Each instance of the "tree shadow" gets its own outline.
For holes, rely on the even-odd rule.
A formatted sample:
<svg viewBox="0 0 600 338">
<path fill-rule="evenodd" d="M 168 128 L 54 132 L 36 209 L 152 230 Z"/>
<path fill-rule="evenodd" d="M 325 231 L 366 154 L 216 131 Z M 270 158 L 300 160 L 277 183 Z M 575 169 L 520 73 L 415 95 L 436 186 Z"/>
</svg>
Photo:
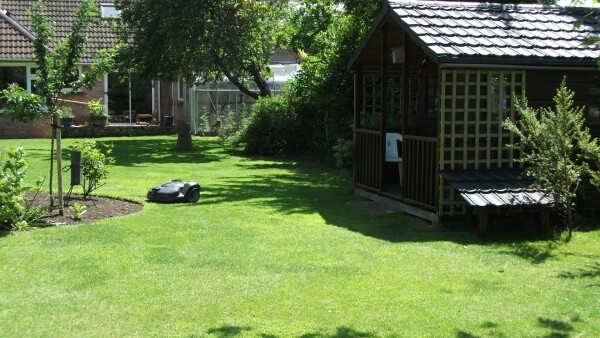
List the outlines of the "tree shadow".
<svg viewBox="0 0 600 338">
<path fill-rule="evenodd" d="M 465 230 L 464 225 L 456 227 L 436 226 L 412 216 L 401 213 L 377 214 L 370 213 L 355 206 L 365 200 L 354 195 L 351 176 L 334 170 L 326 170 L 321 166 L 308 162 L 268 158 L 264 163 L 256 163 L 263 158 L 248 157 L 241 160 L 237 165 L 240 170 L 249 174 L 224 177 L 219 181 L 202 187 L 201 205 L 211 205 L 227 203 L 241 203 L 259 208 L 267 206 L 274 209 L 278 212 L 289 216 L 318 213 L 330 225 L 343 228 L 370 237 L 391 242 L 416 242 L 449 241 L 464 245 L 473 244 L 513 244 L 541 240 L 535 233 L 535 225 L 532 221 L 531 231 L 524 234 L 522 227 L 506 233 L 492 234 L 487 240 L 478 238 L 474 229 Z M 544 260 L 544 255 L 550 257 L 550 252 L 541 251 L 536 252 L 534 247 L 528 248 L 525 244 L 518 248 L 518 254 L 535 262 Z M 183 205 L 180 207 L 193 207 L 193 205 Z"/>
<path fill-rule="evenodd" d="M 573 270 L 566 271 L 558 275 L 559 278 L 574 279 L 589 279 L 597 282 L 593 284 L 587 286 L 594 287 L 600 287 L 600 282 L 596 281 L 598 281 L 600 277 L 600 262 L 595 262 L 582 268 L 579 268 L 573 271 Z"/>
<path fill-rule="evenodd" d="M 541 337 L 556 338 L 569 337 L 575 329 L 571 323 L 582 322 L 582 321 L 578 316 L 574 316 L 568 321 L 562 321 L 550 318 L 538 317 L 537 324 L 540 327 L 544 329 L 550 330 L 550 333 L 544 335 Z M 496 323 L 487 321 L 481 324 L 481 327 L 485 332 L 481 334 L 476 334 L 463 330 L 456 329 L 456 337 L 459 338 L 495 337 L 509 337 L 498 329 L 501 327 Z"/>
<path fill-rule="evenodd" d="M 298 338 L 365 338 L 378 337 L 374 333 L 364 332 L 356 330 L 346 327 L 338 327 L 335 333 L 331 334 L 320 332 L 303 334 Z"/>
<path fill-rule="evenodd" d="M 302 338 L 366 338 L 379 337 L 373 333 L 359 331 L 348 327 L 338 327 L 334 333 L 316 332 L 303 334 L 295 337 Z M 243 334 L 252 333 L 253 328 L 248 326 L 223 326 L 219 327 L 211 328 L 206 331 L 206 335 L 189 335 L 188 338 L 204 337 L 207 335 L 211 337 L 226 338 L 235 337 Z M 265 333 L 256 333 L 254 336 L 265 338 L 277 338 L 281 336 Z"/>
<path fill-rule="evenodd" d="M 554 338 L 570 337 L 572 332 L 574 331 L 574 327 L 569 322 L 557 320 L 556 319 L 539 317 L 538 320 L 538 325 L 543 328 L 551 330 L 551 332 L 543 337 Z M 571 322 L 581 322 L 581 320 L 578 316 L 573 318 L 571 318 Z"/>
<path fill-rule="evenodd" d="M 117 165 L 127 167 L 149 165 L 161 163 L 206 163 L 219 161 L 227 157 L 226 151 L 216 151 L 222 148 L 222 142 L 217 139 L 193 139 L 194 150 L 190 151 L 174 151 L 176 139 L 136 138 L 120 138 L 122 139 L 101 140 L 97 140 L 97 144 L 113 144 L 113 156 L 115 157 Z M 69 159 L 68 150 L 64 156 Z"/>
<path fill-rule="evenodd" d="M 542 241 L 532 242 L 528 241 L 526 242 L 514 243 L 510 245 L 508 250 L 503 251 L 502 253 L 513 255 L 519 257 L 528 261 L 532 264 L 540 264 L 545 262 L 550 259 L 558 257 L 555 250 L 558 246 L 558 243 L 554 241 Z"/>
<path fill-rule="evenodd" d="M 248 331 L 252 331 L 252 327 L 246 326 L 221 326 L 223 327 L 211 328 L 206 331 L 207 335 L 213 336 L 219 338 L 223 338 L 234 337 Z M 190 335 L 189 338 L 201 337 L 202 336 Z"/>
</svg>

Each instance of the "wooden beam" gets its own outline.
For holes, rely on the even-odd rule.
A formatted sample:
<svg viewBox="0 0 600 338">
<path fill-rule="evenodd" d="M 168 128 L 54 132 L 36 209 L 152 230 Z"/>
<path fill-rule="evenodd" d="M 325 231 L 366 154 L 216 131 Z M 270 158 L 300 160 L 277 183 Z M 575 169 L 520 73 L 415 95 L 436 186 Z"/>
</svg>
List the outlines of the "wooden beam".
<svg viewBox="0 0 600 338">
<path fill-rule="evenodd" d="M 547 235 L 549 232 L 550 227 L 549 224 L 550 215 L 550 211 L 549 207 L 545 206 L 541 206 L 540 209 L 540 221 L 538 229 L 538 234 L 543 235 Z"/>
<path fill-rule="evenodd" d="M 385 133 L 386 135 L 387 90 L 388 60 L 389 58 L 388 53 L 389 49 L 388 44 L 388 29 L 387 24 L 384 24 L 382 28 L 381 58 L 380 60 L 381 70 L 380 78 L 381 84 L 381 101 L 380 124 L 380 152 L 381 156 L 380 161 L 378 189 L 379 191 L 383 191 L 383 184 L 385 177 L 385 160 L 386 140 Z"/>
<path fill-rule="evenodd" d="M 489 216 L 488 218 L 489 210 L 487 207 L 477 207 L 478 227 L 478 237 L 483 238 L 487 237 L 488 231 L 488 224 Z"/>
</svg>

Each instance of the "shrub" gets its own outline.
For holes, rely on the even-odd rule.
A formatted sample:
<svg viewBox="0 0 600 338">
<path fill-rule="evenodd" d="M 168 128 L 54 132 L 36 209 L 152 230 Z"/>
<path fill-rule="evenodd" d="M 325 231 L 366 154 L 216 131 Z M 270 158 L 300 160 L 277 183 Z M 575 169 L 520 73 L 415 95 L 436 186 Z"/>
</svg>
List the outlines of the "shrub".
<svg viewBox="0 0 600 338">
<path fill-rule="evenodd" d="M 288 155 L 297 153 L 305 148 L 306 140 L 306 136 L 296 113 L 291 109 L 285 96 L 261 97 L 258 102 L 253 105 L 249 116 L 244 122 L 241 129 L 230 139 L 231 143 L 235 145 L 241 145 L 245 153 L 260 155 Z"/>
<path fill-rule="evenodd" d="M 13 228 L 22 229 L 30 223 L 41 217 L 41 209 L 32 207 L 32 199 L 28 198 L 26 193 L 30 191 L 39 191 L 43 180 L 39 177 L 35 182 L 33 186 L 26 185 L 26 175 L 30 165 L 24 159 L 24 155 L 23 148 L 18 148 L 12 148 L 2 152 L 0 155 L 0 224 L 9 228 Z"/>
<path fill-rule="evenodd" d="M 20 87 L 16 84 L 10 84 L 8 88 L 1 91 L 0 94 L 0 103 L 2 103 L 2 109 L 15 120 L 22 122 L 28 122 L 39 118 L 42 116 L 44 104 L 43 98 L 35 94 L 27 94 L 26 90 Z"/>
<path fill-rule="evenodd" d="M 100 98 L 96 100 L 90 100 L 87 105 L 88 105 L 89 110 L 88 115 L 90 117 L 100 117 L 107 116 L 107 114 L 105 113 L 103 104 L 100 102 Z"/>
<path fill-rule="evenodd" d="M 72 108 L 67 106 L 65 106 L 60 108 L 60 117 L 63 118 L 74 118 L 74 115 L 72 111 Z"/>
<path fill-rule="evenodd" d="M 222 139 L 226 140 L 230 137 L 238 132 L 242 127 L 244 122 L 247 118 L 249 114 L 250 108 L 243 103 L 237 110 L 233 109 L 228 105 L 225 108 L 224 123 L 220 123 L 220 126 L 218 130 L 219 135 Z"/>
<path fill-rule="evenodd" d="M 352 169 L 353 164 L 353 160 L 354 142 L 351 140 L 347 140 L 339 138 L 336 143 L 332 148 L 333 152 L 333 156 L 336 162 L 336 167 L 344 169 Z"/>
<path fill-rule="evenodd" d="M 74 143 L 73 149 L 81 151 L 81 166 L 83 193 L 84 198 L 86 198 L 95 190 L 106 184 L 101 182 L 107 178 L 108 173 L 115 162 L 115 158 L 111 156 L 112 150 L 112 145 L 104 145 L 104 152 L 98 148 L 96 141 L 92 140 L 84 140 L 86 141 Z"/>
</svg>

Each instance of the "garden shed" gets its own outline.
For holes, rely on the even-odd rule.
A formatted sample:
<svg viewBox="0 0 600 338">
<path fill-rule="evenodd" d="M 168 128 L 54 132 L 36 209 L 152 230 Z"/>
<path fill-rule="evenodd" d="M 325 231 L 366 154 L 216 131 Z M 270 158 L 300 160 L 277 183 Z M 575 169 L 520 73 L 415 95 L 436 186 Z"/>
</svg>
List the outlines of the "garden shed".
<svg viewBox="0 0 600 338">
<path fill-rule="evenodd" d="M 453 2 L 410 2 L 390 0 L 386 2 L 376 21 L 348 65 L 354 75 L 355 125 L 355 185 L 357 193 L 370 197 L 391 199 L 402 203 L 406 211 L 435 222 L 446 216 L 463 215 L 469 210 L 479 210 L 481 231 L 485 233 L 485 223 L 489 207 L 514 206 L 543 209 L 550 202 L 538 191 L 529 187 L 518 162 L 519 152 L 506 146 L 515 137 L 502 128 L 503 119 L 517 117 L 512 97 L 525 91 L 531 107 L 553 106 L 553 97 L 564 76 L 569 88 L 575 91 L 576 105 L 585 105 L 590 129 L 595 136 L 600 135 L 600 119 L 596 60 L 600 55 L 598 49 L 584 45 L 585 36 L 600 33 L 597 9 L 551 6 Z"/>
</svg>

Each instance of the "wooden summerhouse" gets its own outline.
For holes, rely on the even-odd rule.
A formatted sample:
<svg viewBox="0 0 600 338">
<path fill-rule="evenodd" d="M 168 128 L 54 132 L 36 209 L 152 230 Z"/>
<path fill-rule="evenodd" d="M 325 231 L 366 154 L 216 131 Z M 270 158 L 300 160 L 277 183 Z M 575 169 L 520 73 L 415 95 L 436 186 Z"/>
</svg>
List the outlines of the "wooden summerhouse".
<svg viewBox="0 0 600 338">
<path fill-rule="evenodd" d="M 517 117 L 513 104 L 513 95 L 525 91 L 531 107 L 553 106 L 553 97 L 565 75 L 569 89 L 574 89 L 576 105 L 586 105 L 589 125 L 593 134 L 600 135 L 600 117 L 596 60 L 600 55 L 598 49 L 584 46 L 583 41 L 588 34 L 600 34 L 597 17 L 600 12 L 587 8 L 454 2 L 407 2 L 390 0 L 386 2 L 374 25 L 347 66 L 354 73 L 355 105 L 355 186 L 358 193 L 375 198 L 384 197 L 404 203 L 406 211 L 436 222 L 441 217 L 464 214 L 472 206 L 485 216 L 489 206 L 543 205 L 549 203 L 540 192 L 530 189 L 520 174 L 517 151 L 506 146 L 515 137 L 502 128 L 503 119 Z"/>
</svg>

